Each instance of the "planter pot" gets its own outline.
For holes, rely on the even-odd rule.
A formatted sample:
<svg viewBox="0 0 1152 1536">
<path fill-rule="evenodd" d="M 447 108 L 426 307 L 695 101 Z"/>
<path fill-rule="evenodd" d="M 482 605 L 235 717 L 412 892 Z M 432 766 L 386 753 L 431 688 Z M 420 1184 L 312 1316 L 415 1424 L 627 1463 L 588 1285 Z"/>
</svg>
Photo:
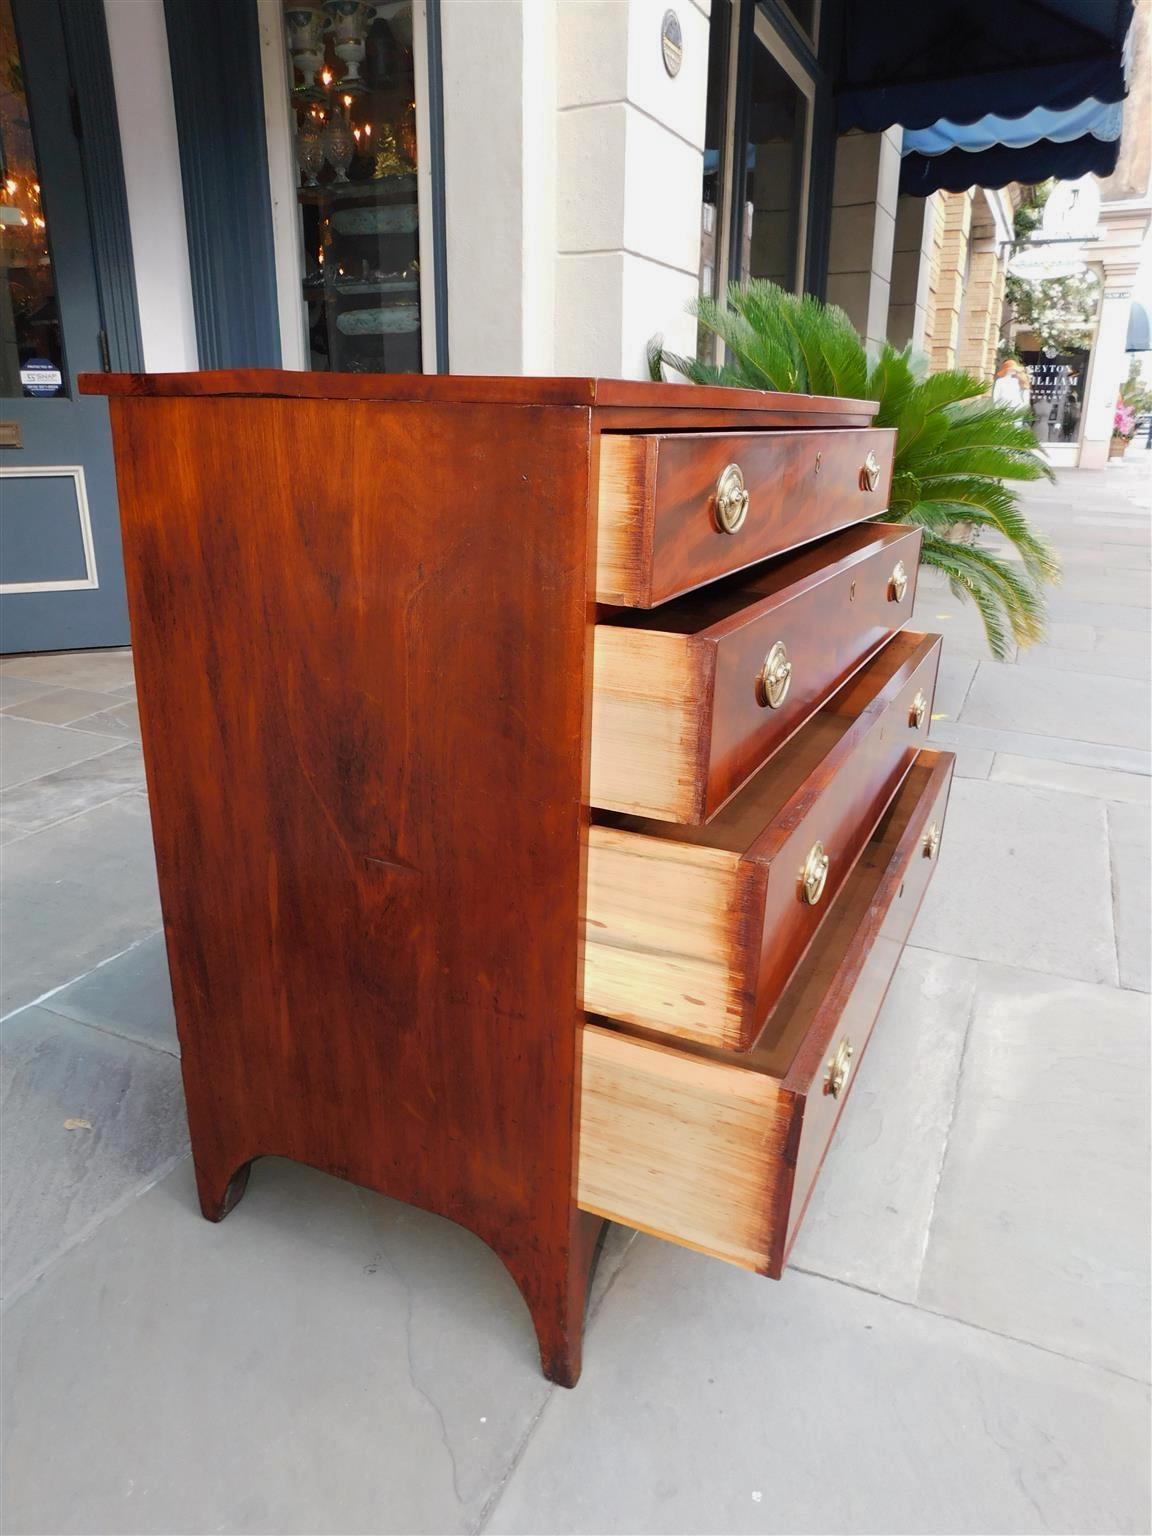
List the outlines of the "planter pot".
<svg viewBox="0 0 1152 1536">
<path fill-rule="evenodd" d="M 1113 436 L 1110 440 L 1108 457 L 1111 459 L 1123 457 L 1128 445 L 1129 440 L 1123 437 Z"/>
</svg>

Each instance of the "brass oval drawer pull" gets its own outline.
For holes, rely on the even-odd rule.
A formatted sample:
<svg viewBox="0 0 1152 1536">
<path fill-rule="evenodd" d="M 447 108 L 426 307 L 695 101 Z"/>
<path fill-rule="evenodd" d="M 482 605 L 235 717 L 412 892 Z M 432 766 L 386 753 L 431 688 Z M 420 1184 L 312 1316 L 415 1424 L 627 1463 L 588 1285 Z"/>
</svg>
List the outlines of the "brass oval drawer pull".
<svg viewBox="0 0 1152 1536">
<path fill-rule="evenodd" d="M 933 822 L 925 833 L 923 841 L 923 856 L 928 859 L 934 858 L 941 842 L 941 829 L 939 823 Z"/>
<path fill-rule="evenodd" d="M 722 472 L 717 483 L 715 499 L 716 520 L 721 532 L 735 534 L 745 521 L 749 504 L 749 494 L 745 487 L 744 477 L 738 464 L 732 462 Z"/>
<path fill-rule="evenodd" d="M 776 709 L 782 705 L 789 691 L 793 669 L 784 642 L 776 641 L 768 652 L 761 670 L 757 678 L 757 696 L 759 704 Z"/>
<path fill-rule="evenodd" d="M 889 582 L 889 600 L 897 602 L 902 602 L 907 592 L 908 578 L 906 568 L 902 560 L 898 560 L 893 568 Z"/>
<path fill-rule="evenodd" d="M 918 691 L 911 704 L 909 714 L 909 723 L 912 728 L 918 729 L 922 726 L 927 708 L 927 699 L 923 691 Z"/>
<path fill-rule="evenodd" d="M 824 892 L 830 861 L 821 842 L 817 840 L 810 850 L 800 874 L 801 894 L 805 903 L 814 906 L 819 902 Z"/>
<path fill-rule="evenodd" d="M 850 1039 L 846 1035 L 839 1043 L 833 1055 L 827 1063 L 827 1072 L 824 1080 L 823 1093 L 837 1100 L 847 1084 L 854 1048 Z"/>
<path fill-rule="evenodd" d="M 859 482 L 861 491 L 870 492 L 875 490 L 879 482 L 881 472 L 880 466 L 874 454 L 870 449 L 860 470 Z"/>
</svg>

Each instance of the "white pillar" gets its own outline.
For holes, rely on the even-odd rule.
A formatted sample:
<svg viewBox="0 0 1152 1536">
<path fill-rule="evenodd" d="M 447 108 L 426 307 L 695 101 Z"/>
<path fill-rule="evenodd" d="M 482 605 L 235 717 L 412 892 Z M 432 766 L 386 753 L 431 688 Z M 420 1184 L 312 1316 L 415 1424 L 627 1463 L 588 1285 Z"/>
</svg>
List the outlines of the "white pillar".
<svg viewBox="0 0 1152 1536">
<path fill-rule="evenodd" d="M 841 306 L 867 342 L 876 346 L 886 338 L 888 320 L 903 130 L 898 126 L 880 134 L 847 133 L 839 139 L 836 152 L 827 291 L 828 302 Z"/>
<path fill-rule="evenodd" d="M 709 30 L 705 4 L 682 0 L 675 6 L 684 36 L 682 67 L 674 78 L 665 70 L 660 34 L 668 0 L 443 0 L 443 28 L 449 338 L 450 365 L 454 372 L 557 373 L 644 377 L 648 338 L 659 332 L 674 350 L 695 352 L 695 322 L 686 309 L 698 290 L 701 196 Z"/>
<path fill-rule="evenodd" d="M 933 194 L 926 198 L 903 195 L 899 198 L 896 216 L 888 318 L 887 337 L 896 348 L 903 348 L 910 343 L 915 353 L 923 352 L 930 294 L 931 270 L 937 208 L 937 198 Z"/>
<path fill-rule="evenodd" d="M 443 0 L 442 19 L 449 362 L 453 372 L 518 374 L 551 371 L 552 300 L 551 271 L 554 259 L 553 159 L 555 136 L 555 0 Z"/>
<path fill-rule="evenodd" d="M 1093 254 L 1099 257 L 1103 271 L 1102 294 L 1086 386 L 1083 426 L 1078 463 L 1083 468 L 1099 468 L 1106 465 L 1118 392 L 1127 374 L 1126 336 L 1134 282 L 1139 269 L 1142 248 L 1149 225 L 1150 209 L 1147 200 L 1126 204 L 1104 204 L 1101 220 L 1105 235 Z"/>
<path fill-rule="evenodd" d="M 145 370 L 159 372 L 196 370 L 198 357 L 180 163 L 163 0 L 103 0 L 116 100 Z"/>
</svg>

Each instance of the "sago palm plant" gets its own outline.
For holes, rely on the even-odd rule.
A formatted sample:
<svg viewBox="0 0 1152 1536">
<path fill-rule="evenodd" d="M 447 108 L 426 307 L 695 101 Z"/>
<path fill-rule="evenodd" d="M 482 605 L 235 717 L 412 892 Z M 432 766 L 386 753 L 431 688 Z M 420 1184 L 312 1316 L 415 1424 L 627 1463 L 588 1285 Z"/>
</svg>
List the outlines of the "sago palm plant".
<svg viewBox="0 0 1152 1536">
<path fill-rule="evenodd" d="M 1014 483 L 1053 477 L 1029 428 L 1014 409 L 992 403 L 983 382 L 960 370 L 925 375 L 909 355 L 886 344 L 873 362 L 844 311 L 808 297 L 799 298 L 768 282 L 730 286 L 726 306 L 701 298 L 696 307 L 697 320 L 725 343 L 730 361 L 719 367 L 667 352 L 659 339 L 650 345 L 650 370 L 656 380 L 667 367 L 694 382 L 875 400 L 880 403 L 874 424 L 898 429 L 890 504 L 880 520 L 922 527 L 922 563 L 942 571 L 956 594 L 971 599 L 981 614 L 992 654 L 1003 659 L 1012 639 L 1025 646 L 1041 638 L 1044 627 L 1044 585 L 1059 578 L 1059 565 L 1053 552 L 1022 516 Z M 1012 548 L 997 553 L 979 544 L 984 529 L 998 530 Z"/>
</svg>

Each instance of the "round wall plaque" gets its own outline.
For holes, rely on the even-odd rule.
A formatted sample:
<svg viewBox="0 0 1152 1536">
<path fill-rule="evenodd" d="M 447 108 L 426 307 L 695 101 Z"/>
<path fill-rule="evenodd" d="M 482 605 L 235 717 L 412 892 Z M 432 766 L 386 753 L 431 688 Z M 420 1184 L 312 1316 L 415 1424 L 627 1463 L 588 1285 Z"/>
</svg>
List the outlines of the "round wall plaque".
<svg viewBox="0 0 1152 1536">
<path fill-rule="evenodd" d="M 671 9 L 666 11 L 663 18 L 661 39 L 664 64 L 669 76 L 674 77 L 679 73 L 682 61 L 683 46 L 682 29 L 677 13 Z"/>
</svg>

